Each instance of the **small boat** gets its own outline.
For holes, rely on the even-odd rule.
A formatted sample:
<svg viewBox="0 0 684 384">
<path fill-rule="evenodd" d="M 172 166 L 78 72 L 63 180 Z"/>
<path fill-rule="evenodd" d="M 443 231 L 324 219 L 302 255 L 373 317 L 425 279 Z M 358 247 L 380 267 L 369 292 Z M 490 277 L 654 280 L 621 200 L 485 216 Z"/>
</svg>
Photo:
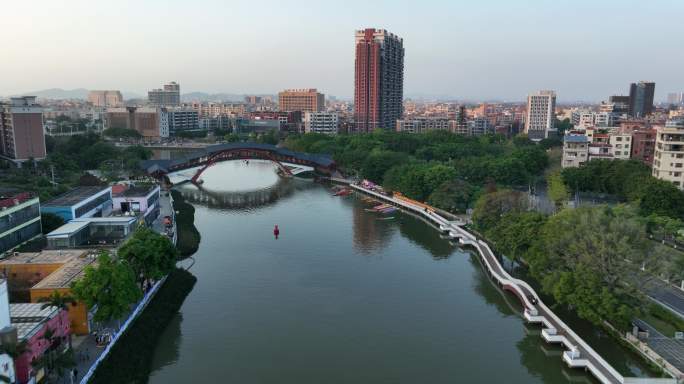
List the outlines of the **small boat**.
<svg viewBox="0 0 684 384">
<path fill-rule="evenodd" d="M 346 196 L 351 194 L 352 192 L 352 190 L 348 189 L 342 189 L 333 193 L 333 196 Z"/>
</svg>

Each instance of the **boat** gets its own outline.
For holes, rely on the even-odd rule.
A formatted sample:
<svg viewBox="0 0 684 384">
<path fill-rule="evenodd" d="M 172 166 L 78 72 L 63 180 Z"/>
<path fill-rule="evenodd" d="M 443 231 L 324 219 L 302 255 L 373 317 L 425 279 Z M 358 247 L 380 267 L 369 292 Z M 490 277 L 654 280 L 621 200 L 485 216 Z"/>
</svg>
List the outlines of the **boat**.
<svg viewBox="0 0 684 384">
<path fill-rule="evenodd" d="M 352 192 L 352 190 L 348 189 L 344 188 L 346 189 L 342 189 L 333 193 L 333 196 L 346 196 L 351 194 Z"/>
</svg>

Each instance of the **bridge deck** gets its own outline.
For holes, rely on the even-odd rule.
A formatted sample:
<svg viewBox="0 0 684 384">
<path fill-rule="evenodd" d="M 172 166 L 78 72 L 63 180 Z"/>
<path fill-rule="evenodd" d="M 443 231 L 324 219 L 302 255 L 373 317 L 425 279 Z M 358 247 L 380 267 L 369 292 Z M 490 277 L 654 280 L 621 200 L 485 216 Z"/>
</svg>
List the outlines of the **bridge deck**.
<svg viewBox="0 0 684 384">
<path fill-rule="evenodd" d="M 635 379 L 625 378 L 607 362 L 540 300 L 539 296 L 529 284 L 513 277 L 504 269 L 494 253 L 486 243 L 464 229 L 455 222 L 451 222 L 441 216 L 422 207 L 403 200 L 396 199 L 350 183 L 343 179 L 333 179 L 334 182 L 349 184 L 352 188 L 421 215 L 438 225 L 441 230 L 449 233 L 450 237 L 458 239 L 461 244 L 474 246 L 492 278 L 503 287 L 515 293 L 524 304 L 526 321 L 543 324 L 542 335 L 547 342 L 554 343 L 561 343 L 569 350 L 563 353 L 563 360 L 571 367 L 584 368 L 592 373 L 600 382 L 608 384 L 619 383 L 625 383 Z M 677 379 L 645 378 L 639 378 L 639 383 L 675 384 Z M 528 297 L 534 297 L 537 301 L 537 305 L 533 304 Z"/>
</svg>

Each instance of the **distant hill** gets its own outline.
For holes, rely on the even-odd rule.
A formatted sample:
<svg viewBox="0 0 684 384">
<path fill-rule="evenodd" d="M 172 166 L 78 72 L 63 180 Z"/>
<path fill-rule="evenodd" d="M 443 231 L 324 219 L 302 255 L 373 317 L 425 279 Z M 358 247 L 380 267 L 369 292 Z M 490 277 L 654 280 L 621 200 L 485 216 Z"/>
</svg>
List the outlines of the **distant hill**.
<svg viewBox="0 0 684 384">
<path fill-rule="evenodd" d="M 10 97 L 17 96 L 36 96 L 43 99 L 53 99 L 57 100 L 62 99 L 79 99 L 86 100 L 89 90 L 84 88 L 80 88 L 68 90 L 56 88 L 42 90 L 22 93 L 23 94 L 10 95 Z M 123 91 L 122 96 L 126 99 L 144 98 L 145 97 L 135 93 L 127 92 Z"/>
</svg>

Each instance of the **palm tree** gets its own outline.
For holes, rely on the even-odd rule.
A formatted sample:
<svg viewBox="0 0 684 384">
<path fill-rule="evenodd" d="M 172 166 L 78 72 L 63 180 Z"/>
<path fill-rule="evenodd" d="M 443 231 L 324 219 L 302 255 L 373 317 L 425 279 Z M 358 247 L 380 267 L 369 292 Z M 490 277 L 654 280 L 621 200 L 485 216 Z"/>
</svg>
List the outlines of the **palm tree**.
<svg viewBox="0 0 684 384">
<path fill-rule="evenodd" d="M 72 304 L 76 302 L 75 298 L 67 294 L 62 294 L 56 290 L 50 295 L 45 297 L 40 298 L 36 301 L 42 303 L 41 310 L 51 306 L 55 306 L 66 311 L 70 310 L 68 304 Z"/>
</svg>

